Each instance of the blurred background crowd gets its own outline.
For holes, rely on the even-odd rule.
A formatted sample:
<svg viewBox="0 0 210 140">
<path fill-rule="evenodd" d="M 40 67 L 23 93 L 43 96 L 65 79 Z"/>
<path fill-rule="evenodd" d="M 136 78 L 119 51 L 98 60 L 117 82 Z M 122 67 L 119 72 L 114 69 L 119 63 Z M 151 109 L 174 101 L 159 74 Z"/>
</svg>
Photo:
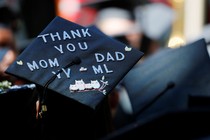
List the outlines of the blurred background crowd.
<svg viewBox="0 0 210 140">
<path fill-rule="evenodd" d="M 27 82 L 5 74 L 4 71 L 27 46 L 48 24 L 55 16 L 60 16 L 68 20 L 87 27 L 93 25 L 97 27 L 104 33 L 143 52 L 146 55 L 138 62 L 140 63 L 159 50 L 163 48 L 176 48 L 181 47 L 203 37 L 208 44 L 210 41 L 210 0 L 35 0 L 1 0 L 0 3 L 0 81 L 4 80 L 8 80 L 17 85 L 24 84 Z M 119 84 L 113 92 L 117 92 L 110 95 L 110 100 L 111 112 L 113 116 L 114 127 L 118 128 L 128 123 L 132 113 L 132 108 L 128 99 L 126 91 Z M 121 106 L 119 110 L 119 102 Z M 124 117 L 122 117 L 122 113 L 124 113 Z M 121 117 L 116 116 L 121 114 Z"/>
<path fill-rule="evenodd" d="M 0 5 L 0 20 L 1 34 L 0 38 L 1 48 L 1 53 L 0 60 L 5 60 L 0 63 L 0 74 L 6 76 L 2 73 L 6 69 L 6 65 L 12 62 L 17 54 L 21 52 L 29 44 L 31 40 L 39 34 L 55 16 L 60 16 L 66 19 L 84 26 L 95 25 L 106 34 L 120 40 L 121 41 L 128 44 L 133 47 L 137 48 L 145 53 L 145 57 L 162 47 L 176 47 L 193 41 L 198 38 L 203 37 L 208 41 L 210 40 L 208 35 L 210 18 L 210 0 L 197 0 L 193 1 L 187 0 L 47 0 L 43 1 L 39 0 L 38 1 L 16 0 L 1 0 Z M 3 56 L 8 48 L 12 50 L 7 53 L 4 58 Z M 17 84 L 22 82 L 17 81 Z M 10 53 L 10 57 L 5 57 L 9 55 Z"/>
<path fill-rule="evenodd" d="M 43 1 L 39 0 L 35 2 L 24 0 L 1 0 L 0 5 L 0 24 L 5 37 L 1 37 L 1 46 L 8 46 L 17 52 L 13 53 L 13 57 L 23 50 L 33 38 L 37 36 L 55 16 L 59 16 L 84 26 L 95 25 L 105 33 L 133 46 L 141 50 L 147 55 L 155 51 L 159 46 L 164 47 L 176 47 L 187 43 L 201 36 L 205 36 L 208 41 L 208 26 L 210 18 L 209 6 L 210 2 L 209 0 L 196 1 L 182 0 L 122 0 L 64 0 L 47 0 Z M 2 63 L 1 72 L 5 69 Z M 4 53 L 6 51 L 2 51 L 1 58 Z M 12 61 L 12 57 L 7 61 Z"/>
</svg>

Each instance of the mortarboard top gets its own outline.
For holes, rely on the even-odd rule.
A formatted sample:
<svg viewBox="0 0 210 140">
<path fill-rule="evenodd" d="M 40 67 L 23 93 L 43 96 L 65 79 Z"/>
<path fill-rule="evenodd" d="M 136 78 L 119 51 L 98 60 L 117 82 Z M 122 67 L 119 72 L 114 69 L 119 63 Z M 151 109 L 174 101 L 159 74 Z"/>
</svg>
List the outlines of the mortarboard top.
<svg viewBox="0 0 210 140">
<path fill-rule="evenodd" d="M 202 38 L 186 45 L 175 49 L 165 48 L 156 53 L 152 56 L 139 65 L 136 65 L 124 78 L 122 82 L 124 84 L 129 96 L 132 106 L 133 111 L 135 115 L 136 120 L 140 120 L 141 123 L 144 123 L 152 119 L 172 111 L 177 111 L 184 110 L 188 108 L 187 104 L 189 96 L 210 96 L 209 92 L 210 88 L 208 85 L 210 81 L 210 77 L 209 72 L 210 71 L 209 54 L 208 54 L 205 40 Z M 133 84 L 129 81 L 135 81 L 135 84 Z"/>
<path fill-rule="evenodd" d="M 47 26 L 24 50 L 17 58 L 15 62 L 6 70 L 6 73 L 22 78 L 50 90 L 54 91 L 79 102 L 92 108 L 96 108 L 103 98 L 110 93 L 110 92 L 127 73 L 139 60 L 143 56 L 142 52 L 128 46 L 112 38 L 107 36 L 95 28 L 84 27 L 69 21 L 57 16 Z"/>
</svg>

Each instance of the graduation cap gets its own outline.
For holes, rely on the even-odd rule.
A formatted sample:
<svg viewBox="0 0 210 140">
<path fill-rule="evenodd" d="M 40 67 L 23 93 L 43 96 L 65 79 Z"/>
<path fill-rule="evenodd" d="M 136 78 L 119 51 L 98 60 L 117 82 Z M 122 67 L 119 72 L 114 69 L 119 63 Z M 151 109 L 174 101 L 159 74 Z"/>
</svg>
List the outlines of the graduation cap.
<svg viewBox="0 0 210 140">
<path fill-rule="evenodd" d="M 209 108 L 209 99 L 210 95 L 209 92 L 210 88 L 209 86 L 210 78 L 209 74 L 210 68 L 209 55 L 207 51 L 206 41 L 203 38 L 191 43 L 176 49 L 165 48 L 154 54 L 146 59 L 142 63 L 135 66 L 125 77 L 122 82 L 126 89 L 131 103 L 133 112 L 132 117 L 132 122 L 106 137 L 105 140 L 118 139 L 124 139 L 136 137 L 141 138 L 150 138 L 154 136 L 157 138 L 169 138 L 164 134 L 168 134 L 169 137 L 174 136 L 173 137 L 183 138 L 184 136 L 188 138 L 209 135 L 208 126 L 208 116 L 210 115 Z M 188 130 L 189 134 L 185 131 Z"/>
<path fill-rule="evenodd" d="M 185 46 L 175 49 L 165 48 L 160 50 L 140 64 L 135 66 L 125 77 L 122 82 L 126 89 L 128 93 L 132 106 L 133 111 L 135 118 L 143 123 L 147 122 L 156 117 L 172 111 L 177 111 L 189 108 L 188 107 L 188 102 L 189 96 L 194 96 L 196 95 L 208 97 L 209 95 L 209 86 L 207 86 L 210 78 L 209 73 L 210 68 L 209 57 L 204 39 L 200 39 L 196 41 Z M 131 79 L 134 83 L 130 83 Z"/>
<path fill-rule="evenodd" d="M 57 16 L 47 26 L 17 58 L 15 62 L 6 70 L 6 73 L 22 78 L 43 87 L 43 93 L 45 94 L 48 89 L 58 93 L 81 103 L 95 109 L 100 102 L 104 99 L 128 72 L 139 60 L 143 55 L 143 53 L 107 36 L 95 28 L 84 27 Z"/>
</svg>

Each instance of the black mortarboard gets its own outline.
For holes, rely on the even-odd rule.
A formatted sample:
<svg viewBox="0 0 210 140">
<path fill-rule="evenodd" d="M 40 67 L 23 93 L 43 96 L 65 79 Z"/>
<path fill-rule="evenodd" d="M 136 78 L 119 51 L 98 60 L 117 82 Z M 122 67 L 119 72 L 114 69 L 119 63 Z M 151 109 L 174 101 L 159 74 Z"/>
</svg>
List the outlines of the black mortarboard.
<svg viewBox="0 0 210 140">
<path fill-rule="evenodd" d="M 209 101 L 210 93 L 209 95 L 210 86 L 209 88 L 210 77 L 209 73 L 210 69 L 209 55 L 207 51 L 207 47 L 204 39 L 200 39 L 181 47 L 173 49 L 168 48 L 164 48 L 143 61 L 141 64 L 137 65 L 126 75 L 122 81 L 122 83 L 125 87 L 128 93 L 129 98 L 132 105 L 132 123 L 129 124 L 118 130 L 103 140 L 111 140 L 118 139 L 116 140 L 142 138 L 150 139 L 151 137 L 169 139 L 173 136 L 173 138 L 179 139 L 181 138 L 194 139 L 199 136 L 205 136 L 204 133 L 209 135 L 208 126 L 208 116 L 210 115 L 209 108 Z"/>
<path fill-rule="evenodd" d="M 6 70 L 6 73 L 25 79 L 38 85 L 44 88 L 44 90 L 49 89 L 79 102 L 92 108 L 96 108 L 97 106 L 102 100 L 120 81 L 127 73 L 139 60 L 143 55 L 143 53 L 105 35 L 95 28 L 84 27 L 59 17 L 55 17 L 49 24 L 31 43 L 17 58 L 15 62 Z"/>
</svg>

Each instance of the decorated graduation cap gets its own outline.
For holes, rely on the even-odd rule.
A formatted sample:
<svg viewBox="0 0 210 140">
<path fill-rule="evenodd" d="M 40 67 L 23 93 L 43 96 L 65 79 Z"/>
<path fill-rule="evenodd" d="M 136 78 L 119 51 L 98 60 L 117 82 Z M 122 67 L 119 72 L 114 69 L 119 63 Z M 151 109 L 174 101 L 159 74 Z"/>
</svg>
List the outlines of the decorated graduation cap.
<svg viewBox="0 0 210 140">
<path fill-rule="evenodd" d="M 49 89 L 79 102 L 92 108 L 96 108 L 103 98 L 111 92 L 111 91 L 120 81 L 126 74 L 139 60 L 143 55 L 143 53 L 107 36 L 94 27 L 84 27 L 57 16 L 49 24 L 24 50 L 17 58 L 15 62 L 6 70 L 6 73 L 25 79 L 38 85 L 44 88 L 44 92 Z"/>
</svg>

